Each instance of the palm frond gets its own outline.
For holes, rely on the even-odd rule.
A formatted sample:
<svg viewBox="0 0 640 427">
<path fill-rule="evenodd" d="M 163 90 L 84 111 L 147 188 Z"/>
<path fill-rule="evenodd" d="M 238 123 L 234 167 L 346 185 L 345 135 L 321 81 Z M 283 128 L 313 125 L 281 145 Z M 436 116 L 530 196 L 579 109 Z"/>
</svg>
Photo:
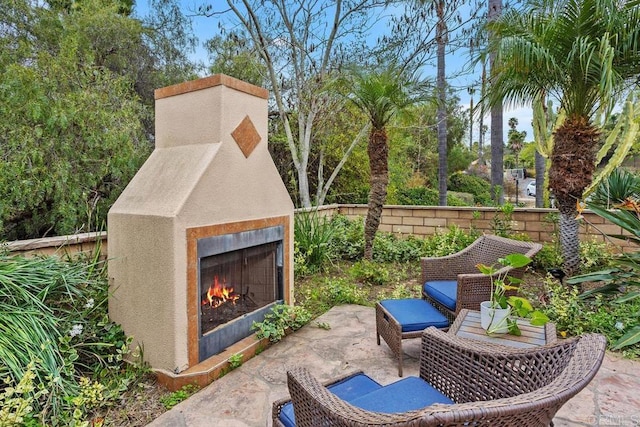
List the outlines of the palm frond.
<svg viewBox="0 0 640 427">
<path fill-rule="evenodd" d="M 368 115 L 373 127 L 377 129 L 381 129 L 401 110 L 408 106 L 421 101 L 425 99 L 424 92 L 424 83 L 399 71 L 393 65 L 385 69 L 366 72 L 359 70 L 352 72 L 352 90 L 350 99 L 357 107 Z"/>
<path fill-rule="evenodd" d="M 498 66 L 492 79 L 488 101 L 491 105 L 500 101 L 508 105 L 530 103 L 543 93 L 557 97 L 568 116 L 591 118 L 599 111 L 603 114 L 610 113 L 617 89 L 627 80 L 636 75 L 640 56 L 638 48 L 640 44 L 640 11 L 615 0 L 551 0 L 535 3 L 523 11 L 511 10 L 489 24 L 487 29 L 495 35 L 489 45 L 488 50 L 497 55 Z"/>
<path fill-rule="evenodd" d="M 598 215 L 606 219 L 612 223 L 620 227 L 629 234 L 626 236 L 620 236 L 623 238 L 629 238 L 640 239 L 640 218 L 638 214 L 632 211 L 623 209 L 611 210 L 606 209 L 606 208 L 593 203 L 588 203 L 588 208 Z"/>
</svg>

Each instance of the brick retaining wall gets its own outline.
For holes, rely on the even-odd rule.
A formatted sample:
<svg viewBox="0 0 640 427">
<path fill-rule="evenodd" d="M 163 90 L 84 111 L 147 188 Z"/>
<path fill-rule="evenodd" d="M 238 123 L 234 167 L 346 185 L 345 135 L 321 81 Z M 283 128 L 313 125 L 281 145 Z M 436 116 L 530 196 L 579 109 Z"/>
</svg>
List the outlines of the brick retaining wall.
<svg viewBox="0 0 640 427">
<path fill-rule="evenodd" d="M 381 223 L 379 230 L 406 235 L 429 236 L 455 225 L 465 230 L 472 227 L 484 233 L 493 233 L 492 222 L 498 213 L 495 208 L 481 207 L 449 207 L 427 206 L 409 206 L 389 205 L 384 207 Z M 515 233 L 528 235 L 532 241 L 543 242 L 553 242 L 554 224 L 547 218 L 554 214 L 558 215 L 558 209 L 517 208 L 513 211 L 511 228 Z M 599 242 L 606 241 L 602 233 L 613 234 L 625 234 L 620 227 L 610 223 L 592 212 L 587 211 L 583 213 L 584 218 L 580 227 L 580 240 L 594 240 Z M 324 210 L 330 210 L 344 215 L 351 219 L 359 217 L 366 217 L 367 205 L 350 205 L 344 204 L 323 207 Z M 634 245 L 622 240 L 614 239 L 614 242 L 628 250 L 637 249 Z"/>
<path fill-rule="evenodd" d="M 492 223 L 498 212 L 495 208 L 479 207 L 400 206 L 389 205 L 384 207 L 380 230 L 404 235 L 429 236 L 439 230 L 444 231 L 455 224 L 466 231 L 472 227 L 482 232 L 492 233 Z M 99 232 L 11 242 L 5 243 L 9 253 L 30 255 L 37 254 L 69 254 L 82 253 L 91 254 L 99 244 L 103 258 L 107 256 L 107 232 Z M 549 242 L 553 240 L 553 224 L 544 218 L 551 214 L 558 214 L 557 209 L 515 208 L 513 215 L 513 223 L 511 228 L 514 232 L 527 234 L 534 242 Z M 583 214 L 584 218 L 580 227 L 580 239 L 585 240 L 605 241 L 603 234 L 623 234 L 622 229 L 587 211 Z M 321 206 L 318 210 L 321 214 L 330 216 L 339 213 L 351 219 L 366 217 L 367 205 L 342 204 Z M 638 247 L 616 238 L 614 242 L 627 250 L 636 250 Z"/>
</svg>

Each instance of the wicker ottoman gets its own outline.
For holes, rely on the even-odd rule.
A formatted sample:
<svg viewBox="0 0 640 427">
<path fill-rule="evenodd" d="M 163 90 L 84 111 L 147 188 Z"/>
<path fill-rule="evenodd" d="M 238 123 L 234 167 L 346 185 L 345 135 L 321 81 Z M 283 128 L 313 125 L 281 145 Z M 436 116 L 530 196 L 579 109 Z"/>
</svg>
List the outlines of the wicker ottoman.
<svg viewBox="0 0 640 427">
<path fill-rule="evenodd" d="M 398 375 L 402 378 L 402 362 L 403 358 L 402 339 L 417 338 L 422 336 L 422 331 L 428 327 L 433 326 L 439 329 L 447 329 L 449 325 L 449 320 L 428 302 L 422 299 L 412 298 L 414 299 L 399 299 L 383 300 L 376 304 L 376 330 L 377 344 L 380 345 L 380 336 L 385 341 L 398 361 Z"/>
</svg>

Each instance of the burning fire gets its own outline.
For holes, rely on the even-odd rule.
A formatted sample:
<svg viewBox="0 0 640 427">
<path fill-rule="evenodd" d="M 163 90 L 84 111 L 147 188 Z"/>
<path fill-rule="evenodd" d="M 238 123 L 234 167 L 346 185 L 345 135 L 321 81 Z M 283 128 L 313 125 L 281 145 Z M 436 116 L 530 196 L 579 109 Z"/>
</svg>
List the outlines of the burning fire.
<svg viewBox="0 0 640 427">
<path fill-rule="evenodd" d="M 202 301 L 202 305 L 208 304 L 214 308 L 218 307 L 228 301 L 235 303 L 239 299 L 239 295 L 235 293 L 233 287 L 227 287 L 225 283 L 220 283 L 218 277 L 219 276 L 214 276 L 213 282 L 210 286 L 206 294 L 206 298 Z"/>
</svg>

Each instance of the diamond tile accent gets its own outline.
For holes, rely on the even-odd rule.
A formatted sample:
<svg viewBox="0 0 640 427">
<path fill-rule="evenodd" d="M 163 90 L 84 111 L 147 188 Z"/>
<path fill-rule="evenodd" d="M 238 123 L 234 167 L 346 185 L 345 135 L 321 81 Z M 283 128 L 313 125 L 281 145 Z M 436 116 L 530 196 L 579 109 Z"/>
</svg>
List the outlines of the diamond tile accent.
<svg viewBox="0 0 640 427">
<path fill-rule="evenodd" d="M 233 138 L 241 149 L 247 159 L 261 140 L 261 138 L 252 122 L 247 115 L 231 134 Z"/>
</svg>

